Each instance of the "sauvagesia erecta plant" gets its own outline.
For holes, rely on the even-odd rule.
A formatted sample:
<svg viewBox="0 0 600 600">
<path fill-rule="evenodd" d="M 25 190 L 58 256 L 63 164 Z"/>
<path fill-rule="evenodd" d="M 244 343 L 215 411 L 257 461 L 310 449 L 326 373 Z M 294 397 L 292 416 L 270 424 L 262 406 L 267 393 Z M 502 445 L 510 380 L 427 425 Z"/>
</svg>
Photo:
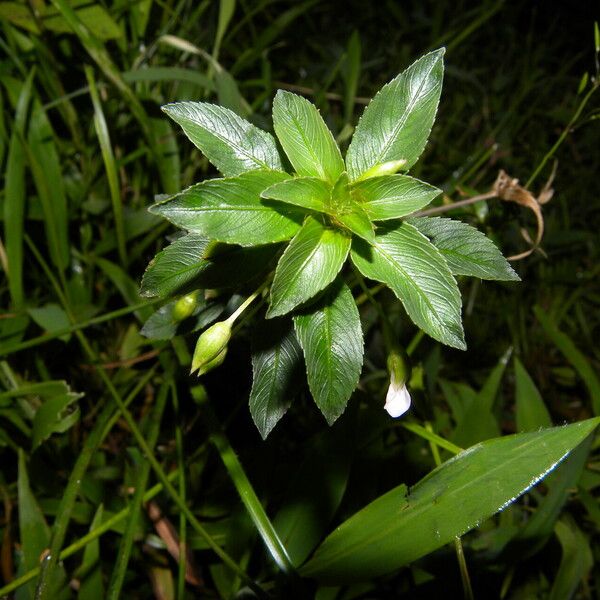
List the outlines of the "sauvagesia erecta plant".
<svg viewBox="0 0 600 600">
<path fill-rule="evenodd" d="M 187 232 L 156 256 L 143 276 L 142 293 L 149 296 L 170 296 L 198 289 L 235 288 L 253 279 L 269 287 L 267 311 L 254 333 L 253 374 L 250 409 L 259 431 L 265 438 L 289 406 L 293 376 L 304 357 L 309 388 L 319 409 L 330 424 L 340 416 L 357 385 L 363 364 L 363 340 L 359 314 L 349 282 L 356 281 L 357 275 L 386 285 L 393 291 L 414 323 L 435 340 L 458 349 L 466 348 L 461 320 L 461 298 L 455 275 L 501 280 L 519 279 L 494 244 L 474 227 L 448 218 L 411 217 L 440 194 L 440 190 L 407 174 L 423 152 L 434 121 L 442 87 L 444 49 L 423 56 L 381 89 L 366 108 L 356 128 L 345 158 L 316 107 L 303 97 L 279 89 L 273 101 L 273 128 L 285 155 L 281 155 L 274 137 L 227 109 L 205 102 L 182 102 L 165 105 L 163 109 L 224 177 L 206 180 L 157 203 L 149 209 Z M 254 296 L 250 297 L 232 316 L 205 331 L 199 339 L 193 367 L 203 373 L 223 362 L 233 322 Z M 162 308 L 163 316 L 172 310 L 193 318 L 193 328 L 202 329 L 218 316 L 223 307 L 195 293 L 192 311 L 185 308 L 186 297 Z M 392 381 L 407 406 L 405 381 Z M 176 332 L 174 323 L 166 323 L 167 334 Z"/>
</svg>

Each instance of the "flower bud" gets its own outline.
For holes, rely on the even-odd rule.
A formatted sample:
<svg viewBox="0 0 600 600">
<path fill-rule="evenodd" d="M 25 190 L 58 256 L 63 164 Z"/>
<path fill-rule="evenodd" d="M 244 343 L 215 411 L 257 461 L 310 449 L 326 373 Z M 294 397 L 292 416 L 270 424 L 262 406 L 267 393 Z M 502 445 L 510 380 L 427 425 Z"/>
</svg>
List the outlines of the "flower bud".
<svg viewBox="0 0 600 600">
<path fill-rule="evenodd" d="M 375 165 L 358 177 L 357 181 L 360 181 L 374 177 L 393 175 L 403 168 L 407 163 L 407 159 L 401 159 L 399 160 L 395 160 Z"/>
<path fill-rule="evenodd" d="M 387 361 L 390 374 L 390 383 L 386 397 L 385 410 L 394 418 L 401 416 L 410 408 L 411 400 L 406 384 L 410 377 L 411 368 L 408 357 L 404 351 L 393 350 L 390 354 Z"/>
<path fill-rule="evenodd" d="M 178 322 L 192 316 L 198 304 L 199 291 L 195 291 L 178 299 L 172 309 L 172 316 L 174 321 Z"/>
<path fill-rule="evenodd" d="M 196 345 L 192 361 L 191 373 L 198 371 L 199 376 L 220 365 L 224 360 L 227 349 L 227 345 L 231 336 L 231 324 L 227 321 L 223 321 L 214 324 L 201 334 Z"/>
</svg>

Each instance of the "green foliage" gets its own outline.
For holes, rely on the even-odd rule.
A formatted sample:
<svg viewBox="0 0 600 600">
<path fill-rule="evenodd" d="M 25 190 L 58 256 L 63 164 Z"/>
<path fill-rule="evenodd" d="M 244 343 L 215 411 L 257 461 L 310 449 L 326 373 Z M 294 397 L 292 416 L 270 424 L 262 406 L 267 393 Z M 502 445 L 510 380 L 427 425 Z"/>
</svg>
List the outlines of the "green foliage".
<svg viewBox="0 0 600 600">
<path fill-rule="evenodd" d="M 400 598 L 578 598 L 598 596 L 599 447 L 589 416 L 598 414 L 599 245 L 598 177 L 598 26 L 574 6 L 564 11 L 486 0 L 468 8 L 456 3 L 345 3 L 341 19 L 339 5 L 312 0 L 253 3 L 230 1 L 0 2 L 0 547 L 0 597 L 27 598 L 165 597 Z M 518 187 L 501 200 L 490 193 L 500 168 L 538 198 L 556 160 L 555 196 L 541 205 L 545 236 L 532 249 L 536 224 Z M 206 365 L 200 380 L 190 373 L 197 338 L 217 323 L 227 328 L 226 343 Z M 385 412 L 384 402 L 399 395 L 406 412 L 395 421 Z M 342 562 L 322 563 L 338 536 Z M 368 540 L 377 532 L 378 542 L 352 546 L 347 539 Z"/>
<path fill-rule="evenodd" d="M 345 166 L 339 147 L 315 106 L 300 96 L 280 89 L 273 102 L 273 127 L 294 171 L 294 178 L 281 172 L 275 146 L 270 137 L 228 111 L 203 103 L 182 102 L 165 106 L 165 111 L 180 124 L 188 137 L 224 175 L 237 177 L 203 182 L 155 205 L 152 211 L 169 219 L 172 223 L 211 240 L 245 246 L 257 246 L 292 239 L 277 263 L 270 292 L 269 318 L 278 317 L 307 306 L 338 277 L 349 253 L 353 233 L 352 261 L 364 276 L 388 285 L 400 299 L 410 318 L 434 339 L 459 349 L 466 349 L 461 319 L 461 296 L 452 273 L 492 279 L 519 279 L 491 241 L 470 226 L 445 219 L 418 219 L 411 223 L 397 220 L 422 208 L 440 193 L 436 188 L 394 171 L 412 166 L 421 154 L 435 118 L 440 95 L 443 70 L 443 49 L 424 56 L 381 90 L 365 110 L 349 148 Z M 329 349 L 309 350 L 307 333 L 301 342 L 307 359 L 308 381 L 316 403 L 330 424 L 342 413 L 345 406 L 357 382 L 360 371 L 353 357 L 345 367 L 343 361 L 333 369 L 350 373 L 333 400 L 331 396 L 335 380 L 331 367 L 345 342 L 341 329 L 324 325 Z M 396 220 L 385 228 L 375 229 L 379 220 Z M 320 370 L 325 372 L 326 383 L 315 381 Z M 318 303 L 313 310 L 314 321 L 320 323 Z M 153 277 L 158 275 L 158 258 L 150 270 Z M 280 416 L 276 407 L 273 421 Z M 275 406 L 285 405 L 282 398 Z M 184 257 L 183 263 L 195 261 Z M 309 318 L 305 314 L 297 323 Z"/>
<path fill-rule="evenodd" d="M 503 508 L 532 486 L 590 434 L 600 422 L 597 418 L 564 427 L 489 440 L 473 447 L 445 463 L 408 490 L 405 484 L 395 488 L 374 501 L 341 525 L 326 539 L 303 569 L 301 573 L 328 583 L 343 583 L 376 575 L 382 575 L 410 563 L 463 534 L 497 511 Z"/>
</svg>

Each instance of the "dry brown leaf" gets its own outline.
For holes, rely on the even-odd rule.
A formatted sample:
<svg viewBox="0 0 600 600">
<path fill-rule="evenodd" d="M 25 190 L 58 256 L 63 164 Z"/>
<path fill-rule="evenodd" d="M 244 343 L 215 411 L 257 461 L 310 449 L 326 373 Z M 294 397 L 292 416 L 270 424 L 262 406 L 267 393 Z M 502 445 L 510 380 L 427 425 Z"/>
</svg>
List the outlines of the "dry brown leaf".
<svg viewBox="0 0 600 600">
<path fill-rule="evenodd" d="M 508 260 L 516 261 L 528 256 L 535 250 L 539 248 L 544 232 L 544 221 L 542 213 L 541 206 L 546 203 L 552 198 L 554 191 L 551 187 L 556 171 L 556 162 L 550 177 L 537 198 L 528 190 L 519 184 L 519 180 L 515 178 L 511 178 L 504 170 L 501 169 L 493 186 L 493 191 L 496 196 L 505 201 L 514 202 L 529 209 L 534 213 L 537 223 L 537 232 L 534 242 L 528 234 L 522 229 L 522 234 L 525 240 L 532 244 L 529 249 L 521 253 L 508 257 Z"/>
<path fill-rule="evenodd" d="M 168 551 L 175 561 L 179 562 L 180 550 L 179 537 L 175 528 L 168 518 L 163 515 L 159 507 L 155 502 L 151 501 L 146 506 L 149 517 L 153 524 L 158 535 L 164 542 Z M 185 579 L 191 585 L 202 587 L 203 583 L 193 562 L 192 556 L 188 548 L 186 548 L 186 560 Z"/>
</svg>

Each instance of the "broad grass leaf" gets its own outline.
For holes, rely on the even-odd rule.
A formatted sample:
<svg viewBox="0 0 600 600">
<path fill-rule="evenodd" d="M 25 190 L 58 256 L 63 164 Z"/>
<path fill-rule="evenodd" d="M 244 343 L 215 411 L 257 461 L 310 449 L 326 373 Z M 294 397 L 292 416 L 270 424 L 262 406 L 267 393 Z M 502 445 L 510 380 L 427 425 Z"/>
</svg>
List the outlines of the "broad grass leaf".
<svg viewBox="0 0 600 600">
<path fill-rule="evenodd" d="M 332 584 L 363 580 L 389 573 L 432 552 L 477 526 L 485 519 L 507 506 L 551 471 L 596 428 L 600 420 L 596 418 L 561 427 L 553 428 L 533 433 L 518 434 L 490 440 L 477 444 L 441 465 L 410 489 L 402 485 L 386 493 L 343 523 L 326 539 L 306 565 L 299 572 L 304 576 Z"/>
<path fill-rule="evenodd" d="M 19 574 L 23 573 L 39 566 L 40 560 L 50 541 L 50 530 L 38 503 L 30 487 L 25 455 L 23 451 L 19 451 L 18 464 L 18 479 L 17 483 L 18 499 L 20 546 L 21 562 Z M 63 589 L 66 583 L 66 576 L 63 568 L 59 566 L 55 570 L 50 585 L 52 590 L 51 597 L 60 599 L 71 596 Z M 36 584 L 34 580 L 17 589 L 15 596 L 15 600 L 33 600 Z"/>
</svg>

